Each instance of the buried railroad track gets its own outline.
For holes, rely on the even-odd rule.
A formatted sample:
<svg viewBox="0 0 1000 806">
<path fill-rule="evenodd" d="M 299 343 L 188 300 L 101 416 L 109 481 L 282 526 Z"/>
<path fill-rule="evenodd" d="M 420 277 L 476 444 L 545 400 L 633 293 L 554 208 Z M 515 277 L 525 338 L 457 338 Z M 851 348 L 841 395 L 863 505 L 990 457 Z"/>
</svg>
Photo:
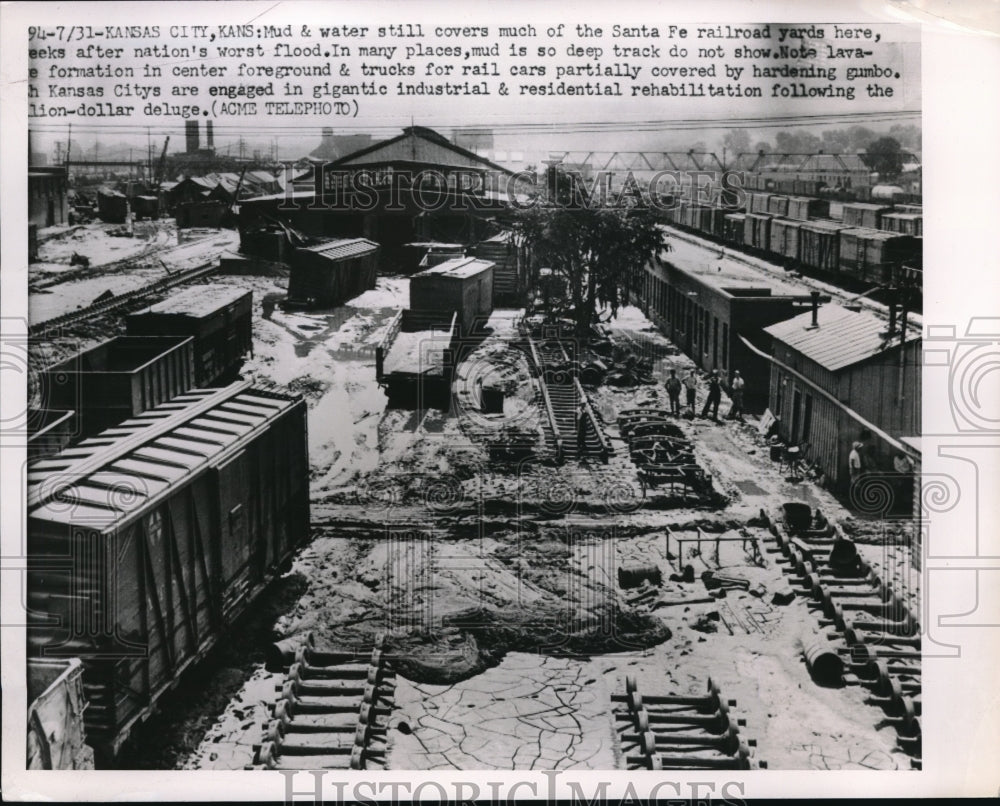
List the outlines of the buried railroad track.
<svg viewBox="0 0 1000 806">
<path fill-rule="evenodd" d="M 321 651 L 316 649 L 310 636 L 293 650 L 288 648 L 279 662 L 287 666 L 284 682 L 276 686 L 278 695 L 260 745 L 255 746 L 253 762 L 245 769 L 309 769 L 381 769 L 386 767 L 388 717 L 393 707 L 395 676 L 383 652 L 384 634 L 378 634 L 371 656 L 366 658 L 354 652 Z"/>
<path fill-rule="evenodd" d="M 921 769 L 921 632 L 919 623 L 905 603 L 858 554 L 854 542 L 842 537 L 817 509 L 814 515 L 806 503 L 784 504 L 785 522 L 774 521 L 762 510 L 760 515 L 778 545 L 765 551 L 782 555 L 778 560 L 793 587 L 810 598 L 809 608 L 820 612 L 819 625 L 826 631 L 803 651 L 811 673 L 818 682 L 862 685 L 870 690 L 868 703 L 881 706 L 885 713 L 884 723 L 896 728 L 898 749 L 910 756 L 913 769 Z"/>
<path fill-rule="evenodd" d="M 56 331 L 114 311 L 135 302 L 207 275 L 218 270 L 219 264 L 216 259 L 185 270 L 178 270 L 166 277 L 134 290 L 96 302 L 86 307 L 40 322 L 29 325 L 28 332 L 29 338 L 40 339 L 48 338 Z"/>
<path fill-rule="evenodd" d="M 739 729 L 746 726 L 745 720 L 733 717 L 732 709 L 737 701 L 724 698 L 715 682 L 709 678 L 705 695 L 645 694 L 639 693 L 636 679 L 631 675 L 626 678 L 626 694 L 612 696 L 613 715 L 626 766 L 630 770 L 700 769 L 707 770 L 736 770 L 767 769 L 767 763 L 754 757 L 755 740 L 742 737 Z"/>
</svg>

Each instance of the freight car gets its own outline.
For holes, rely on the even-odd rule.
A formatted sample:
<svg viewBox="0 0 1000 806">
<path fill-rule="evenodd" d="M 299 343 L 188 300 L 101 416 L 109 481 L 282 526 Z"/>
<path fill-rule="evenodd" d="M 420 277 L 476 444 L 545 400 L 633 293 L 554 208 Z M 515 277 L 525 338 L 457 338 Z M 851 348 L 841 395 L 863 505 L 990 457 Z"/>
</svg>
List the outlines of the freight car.
<svg viewBox="0 0 1000 806">
<path fill-rule="evenodd" d="M 923 218 L 922 213 L 904 212 L 897 212 L 887 213 L 882 215 L 882 224 L 881 228 L 886 231 L 909 235 L 916 237 L 922 237 L 922 222 Z"/>
<path fill-rule="evenodd" d="M 279 395 L 238 383 L 219 389 L 195 390 L 56 456 L 29 464 L 27 504 L 28 564 L 28 657 L 80 657 L 84 665 L 84 684 L 89 702 L 84 714 L 87 737 L 102 766 L 111 763 L 136 724 L 151 713 L 160 697 L 224 635 L 289 561 L 309 532 L 306 406 L 302 398 Z"/>
<path fill-rule="evenodd" d="M 200 285 L 187 288 L 144 310 L 130 315 L 126 319 L 126 331 L 129 336 L 190 336 L 194 338 L 195 382 L 197 386 L 206 387 L 235 380 L 239 374 L 245 355 L 252 350 L 252 291 L 230 286 Z"/>
<path fill-rule="evenodd" d="M 194 342 L 192 338 L 183 336 L 118 336 L 47 368 L 40 375 L 40 390 L 45 406 L 54 409 L 75 411 L 77 415 L 77 434 L 87 436 L 167 401 L 195 386 Z"/>
<path fill-rule="evenodd" d="M 839 269 L 839 234 L 844 227 L 833 222 L 809 221 L 802 224 L 800 228 L 799 249 L 799 260 L 805 266 L 814 270 L 834 275 Z"/>
<path fill-rule="evenodd" d="M 830 205 L 828 200 L 804 196 L 791 196 L 789 200 L 787 217 L 803 221 L 828 218 Z"/>
<path fill-rule="evenodd" d="M 98 217 L 106 223 L 124 223 L 129 211 L 128 199 L 121 192 L 105 189 L 100 189 L 97 195 Z"/>
<path fill-rule="evenodd" d="M 799 249 L 800 237 L 800 232 L 803 222 L 798 220 L 784 219 L 775 219 L 771 222 L 770 241 L 770 250 L 773 254 L 785 259 L 787 263 L 795 263 L 799 261 L 800 255 Z"/>
<path fill-rule="evenodd" d="M 747 213 L 745 218 L 744 245 L 753 249 L 767 253 L 770 249 L 770 231 L 772 216 L 765 214 Z"/>
<path fill-rule="evenodd" d="M 862 283 L 879 284 L 889 284 L 892 280 L 892 269 L 916 256 L 919 246 L 917 240 L 911 236 L 867 228 L 852 228 L 843 230 L 840 234 L 840 245 L 839 264 L 841 273 Z"/>
<path fill-rule="evenodd" d="M 872 229 L 877 229 L 881 227 L 882 215 L 892 211 L 891 206 L 875 204 L 851 203 L 843 205 L 842 223 L 848 227 L 864 227 Z"/>
</svg>

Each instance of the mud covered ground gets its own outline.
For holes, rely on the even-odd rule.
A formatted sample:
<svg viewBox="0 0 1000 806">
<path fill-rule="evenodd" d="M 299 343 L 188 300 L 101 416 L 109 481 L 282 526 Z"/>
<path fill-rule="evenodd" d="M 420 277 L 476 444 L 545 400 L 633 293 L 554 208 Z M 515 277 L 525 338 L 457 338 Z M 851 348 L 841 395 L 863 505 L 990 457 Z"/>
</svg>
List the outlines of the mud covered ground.
<svg viewBox="0 0 1000 806">
<path fill-rule="evenodd" d="M 263 669 L 263 649 L 272 639 L 312 632 L 320 646 L 364 649 L 383 631 L 399 680 L 389 734 L 389 767 L 400 769 L 611 769 L 624 764 L 609 704 L 632 674 L 644 693 L 701 693 L 711 676 L 747 725 L 740 732 L 758 742 L 753 754 L 774 769 L 907 769 L 909 761 L 895 749 L 895 732 L 859 687 L 824 688 L 812 681 L 802 659 L 802 647 L 820 632 L 816 615 L 800 597 L 782 598 L 789 588 L 763 530 L 746 524 L 763 509 L 774 514 L 784 501 L 806 501 L 859 538 L 861 554 L 915 604 L 919 591 L 904 530 L 886 537 L 883 524 L 851 516 L 832 495 L 810 482 L 788 479 L 770 459 L 752 417 L 745 423 L 678 420 L 711 482 L 711 495 L 694 496 L 670 489 L 642 489 L 615 420 L 622 409 L 667 403 L 661 382 L 673 367 L 683 372 L 690 363 L 632 307 L 610 324 L 612 338 L 649 356 L 657 384 L 595 388 L 590 397 L 614 449 L 608 463 L 535 461 L 503 466 L 490 463 L 486 443 L 508 428 L 542 439 L 541 389 L 516 341 L 519 311 L 495 311 L 482 342 L 469 345 L 457 372 L 451 409 L 392 410 L 375 379 L 374 351 L 398 309 L 408 304 L 408 278 L 381 277 L 375 289 L 331 311 L 287 312 L 262 303 L 281 300 L 288 280 L 278 275 L 213 276 L 211 283 L 236 284 L 255 291 L 254 352 L 243 375 L 258 385 L 303 394 L 309 405 L 312 536 L 289 575 L 139 733 L 126 765 L 143 768 L 240 769 L 252 759 L 252 745 L 259 743 L 279 676 Z M 707 602 L 704 571 L 741 577 L 750 587 Z M 625 590 L 618 585 L 618 570 L 640 566 L 660 574 L 662 586 Z M 507 390 L 503 414 L 482 414 L 478 391 L 483 382 Z M 687 564 L 696 572 L 693 583 L 676 579 Z M 97 341 L 98 333 L 84 330 L 77 339 Z"/>
</svg>

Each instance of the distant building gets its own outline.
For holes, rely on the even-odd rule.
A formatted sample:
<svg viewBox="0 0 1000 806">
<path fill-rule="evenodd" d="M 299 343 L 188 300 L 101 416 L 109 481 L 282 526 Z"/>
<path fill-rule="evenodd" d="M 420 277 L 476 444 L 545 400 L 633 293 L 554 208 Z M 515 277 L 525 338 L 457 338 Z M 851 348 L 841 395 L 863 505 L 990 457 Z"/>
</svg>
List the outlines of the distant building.
<svg viewBox="0 0 1000 806">
<path fill-rule="evenodd" d="M 67 172 L 65 168 L 34 166 L 28 170 L 28 222 L 40 227 L 68 224 L 67 180 Z"/>
<path fill-rule="evenodd" d="M 435 131 L 422 127 L 408 127 L 397 137 L 381 141 L 313 169 L 311 190 L 305 190 L 306 175 L 295 177 L 293 198 L 281 193 L 245 201 L 241 206 L 241 226 L 251 226 L 260 215 L 283 218 L 298 230 L 315 235 L 368 238 L 381 244 L 380 259 L 384 271 L 399 271 L 407 261 L 407 244 L 425 241 L 472 244 L 496 234 L 498 228 L 491 219 L 508 209 L 515 173 L 457 145 Z"/>
<path fill-rule="evenodd" d="M 321 142 L 319 146 L 308 154 L 311 159 L 319 161 L 333 161 L 339 159 L 343 156 L 365 148 L 372 144 L 372 136 L 367 134 L 335 135 L 332 128 L 324 127 L 321 134 Z"/>
<path fill-rule="evenodd" d="M 780 435 L 791 444 L 809 445 L 807 455 L 819 462 L 829 481 L 844 490 L 849 480 L 847 460 L 854 441 L 865 441 L 869 457 L 880 469 L 891 470 L 894 450 L 889 442 L 870 431 L 851 411 L 895 440 L 921 433 L 921 338 L 915 333 L 889 333 L 887 323 L 868 312 L 855 312 L 837 305 L 827 305 L 763 329 L 772 339 L 771 354 L 776 363 L 771 367 L 769 409 L 781 419 Z"/>
</svg>

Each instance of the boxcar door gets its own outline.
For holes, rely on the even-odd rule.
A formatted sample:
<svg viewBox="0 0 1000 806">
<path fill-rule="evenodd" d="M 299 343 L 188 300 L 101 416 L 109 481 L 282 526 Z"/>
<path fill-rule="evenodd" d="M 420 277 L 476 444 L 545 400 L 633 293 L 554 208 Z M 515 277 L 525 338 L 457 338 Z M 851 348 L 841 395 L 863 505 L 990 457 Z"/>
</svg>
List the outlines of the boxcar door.
<svg viewBox="0 0 1000 806">
<path fill-rule="evenodd" d="M 222 571 L 222 613 L 224 620 L 238 615 L 249 588 L 250 556 L 247 491 L 249 482 L 247 475 L 247 457 L 245 450 L 217 468 L 220 524 L 219 529 L 219 566 Z"/>
</svg>

